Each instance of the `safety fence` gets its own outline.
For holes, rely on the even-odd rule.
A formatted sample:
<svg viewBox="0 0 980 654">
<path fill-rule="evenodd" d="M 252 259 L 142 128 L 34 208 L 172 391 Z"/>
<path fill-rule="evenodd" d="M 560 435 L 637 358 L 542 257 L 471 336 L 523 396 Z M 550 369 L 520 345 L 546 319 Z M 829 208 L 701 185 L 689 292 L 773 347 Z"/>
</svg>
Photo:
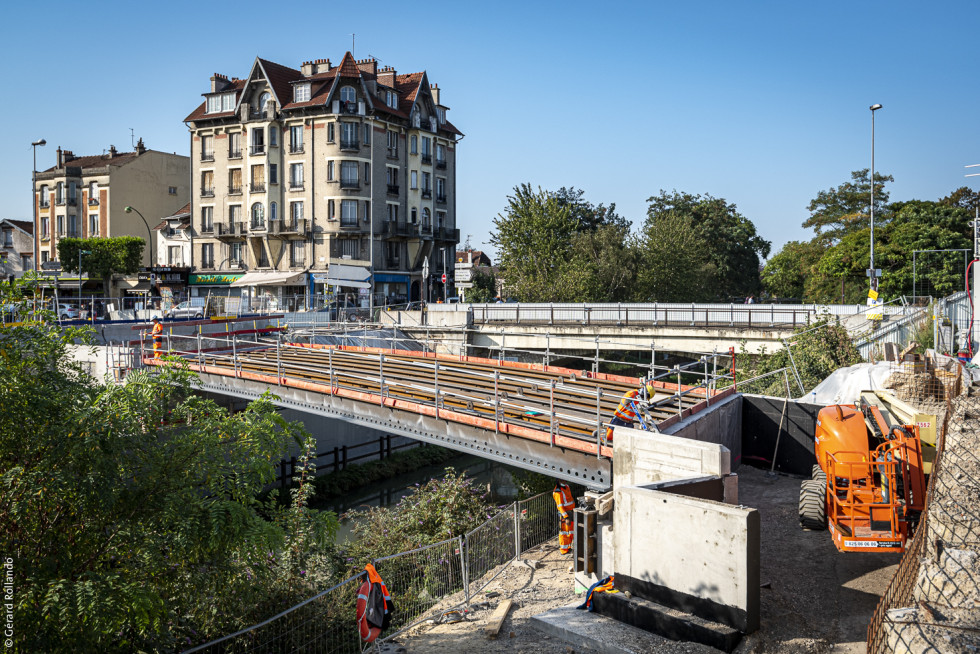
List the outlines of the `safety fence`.
<svg viewBox="0 0 980 654">
<path fill-rule="evenodd" d="M 487 585 L 525 552 L 557 537 L 559 513 L 549 492 L 506 506 L 466 534 L 395 555 L 378 558 L 372 561 L 391 594 L 395 608 L 389 633 L 383 634 L 382 640 L 389 640 L 433 617 L 468 606 Z M 364 575 L 358 574 L 260 623 L 214 641 L 186 650 L 183 654 L 279 654 L 313 652 L 324 654 L 360 653 L 362 648 L 355 619 L 357 593 Z"/>
<path fill-rule="evenodd" d="M 350 464 L 365 460 L 383 460 L 399 450 L 421 447 L 424 443 L 414 440 L 403 438 L 403 442 L 392 445 L 392 439 L 400 437 L 389 435 L 380 436 L 375 440 L 357 444 L 336 446 L 328 450 L 314 454 L 313 459 L 317 475 L 326 470 L 334 472 L 346 469 Z M 288 459 L 281 459 L 279 465 L 280 471 L 276 479 L 284 488 L 292 483 L 293 478 L 301 476 L 297 472 L 297 459 L 294 455 Z M 367 450 L 362 455 L 353 452 Z"/>
</svg>

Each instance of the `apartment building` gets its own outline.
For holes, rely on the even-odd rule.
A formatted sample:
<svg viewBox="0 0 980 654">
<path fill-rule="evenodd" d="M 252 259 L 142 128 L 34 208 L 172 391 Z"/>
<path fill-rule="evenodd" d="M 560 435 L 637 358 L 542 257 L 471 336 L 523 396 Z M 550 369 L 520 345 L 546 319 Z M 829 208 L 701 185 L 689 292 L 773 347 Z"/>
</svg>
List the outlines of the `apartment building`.
<svg viewBox="0 0 980 654">
<path fill-rule="evenodd" d="M 173 267 L 189 267 L 191 263 L 191 251 L 190 204 L 189 202 L 172 214 L 165 217 L 152 229 L 157 232 L 156 236 L 155 259 L 152 266 Z"/>
<path fill-rule="evenodd" d="M 27 270 L 33 270 L 33 224 L 29 221 L 7 219 L 0 221 L 0 277 L 4 280 L 21 277 Z"/>
<path fill-rule="evenodd" d="M 456 145 L 462 134 L 447 120 L 438 85 L 430 84 L 426 72 L 399 74 L 390 66 L 379 68 L 375 59 L 356 60 L 348 51 L 337 66 L 325 58 L 303 63 L 299 71 L 258 57 L 244 80 L 215 74 L 201 104 L 185 119 L 191 135 L 193 258 L 197 274 L 191 276 L 192 294 L 220 293 L 277 299 L 279 306 L 291 307 L 285 298 L 305 297 L 307 305 L 320 295 L 338 292 L 355 295 L 360 305 L 424 299 L 427 285 L 446 272 L 450 278 L 459 236 L 455 212 Z M 429 279 L 423 279 L 423 263 L 428 259 Z"/>
<path fill-rule="evenodd" d="M 37 207 L 37 222 L 34 232 L 38 241 L 39 265 L 58 259 L 57 244 L 61 237 L 77 238 L 131 236 L 143 238 L 147 243 L 144 253 L 144 264 L 151 265 L 150 247 L 152 240 L 148 221 L 159 216 L 169 215 L 188 202 L 190 191 L 190 159 L 186 156 L 146 149 L 141 138 L 132 152 L 118 152 L 113 145 L 102 155 L 76 156 L 70 151 L 58 147 L 56 165 L 36 174 L 35 191 Z M 136 211 L 126 212 L 126 206 L 132 206 Z"/>
</svg>

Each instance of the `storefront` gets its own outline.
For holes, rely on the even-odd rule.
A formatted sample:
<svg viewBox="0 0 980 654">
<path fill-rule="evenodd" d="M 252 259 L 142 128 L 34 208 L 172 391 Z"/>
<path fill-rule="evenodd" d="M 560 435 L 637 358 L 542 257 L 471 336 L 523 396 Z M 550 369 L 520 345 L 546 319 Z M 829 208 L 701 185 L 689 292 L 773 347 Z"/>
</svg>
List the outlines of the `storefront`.
<svg viewBox="0 0 980 654">
<path fill-rule="evenodd" d="M 155 293 L 161 297 L 161 308 L 166 311 L 187 298 L 190 267 L 161 266 L 150 268 L 155 280 L 156 288 Z"/>
<path fill-rule="evenodd" d="M 366 308 L 370 306 L 371 272 L 368 267 L 351 265 L 331 264 L 326 275 L 326 279 L 316 288 L 318 295 L 322 293 L 323 297 L 329 302 L 342 297 L 348 302 L 362 308 Z"/>
<path fill-rule="evenodd" d="M 410 280 L 409 276 L 404 274 L 379 273 L 374 275 L 374 282 L 375 292 L 380 301 L 387 305 L 393 305 L 408 303 L 408 292 Z"/>
<path fill-rule="evenodd" d="M 232 284 L 246 274 L 239 272 L 229 272 L 227 273 L 195 273 L 189 274 L 188 284 L 190 298 L 204 298 L 209 308 L 209 315 L 237 315 L 244 312 L 241 301 L 242 292 L 240 288 L 232 288 Z"/>
<path fill-rule="evenodd" d="M 246 293 L 250 299 L 249 310 L 259 312 L 288 312 L 306 309 L 309 304 L 309 298 L 306 284 L 307 272 L 275 271 L 250 271 L 232 283 L 230 287 L 243 289 L 243 297 Z"/>
</svg>

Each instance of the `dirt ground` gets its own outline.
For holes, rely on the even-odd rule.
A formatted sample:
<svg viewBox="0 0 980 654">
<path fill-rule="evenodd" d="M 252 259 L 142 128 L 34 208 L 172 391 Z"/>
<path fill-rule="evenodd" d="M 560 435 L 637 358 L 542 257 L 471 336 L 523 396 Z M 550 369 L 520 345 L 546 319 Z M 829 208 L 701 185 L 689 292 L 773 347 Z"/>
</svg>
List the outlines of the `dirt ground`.
<svg viewBox="0 0 980 654">
<path fill-rule="evenodd" d="M 802 531 L 797 522 L 799 479 L 783 476 L 771 477 L 759 470 L 744 466 L 738 470 L 740 502 L 761 511 L 761 630 L 746 637 L 736 650 L 737 654 L 762 653 L 783 654 L 837 652 L 852 654 L 865 652 L 866 627 L 881 594 L 893 575 L 899 559 L 897 554 L 838 553 L 827 531 Z M 450 652 L 553 654 L 589 653 L 593 650 L 544 635 L 530 624 L 530 617 L 553 608 L 584 600 L 574 590 L 569 558 L 559 554 L 555 540 L 526 554 L 527 561 L 539 561 L 537 570 L 520 563 L 509 566 L 484 590 L 496 595 L 489 598 L 481 592 L 475 601 L 487 603 L 456 623 L 423 625 L 396 639 L 411 654 L 446 654 Z M 482 632 L 498 602 L 507 597 L 516 602 L 496 641 L 488 639 Z M 657 651 L 665 654 L 713 652 L 717 651 L 694 643 L 666 643 Z"/>
</svg>

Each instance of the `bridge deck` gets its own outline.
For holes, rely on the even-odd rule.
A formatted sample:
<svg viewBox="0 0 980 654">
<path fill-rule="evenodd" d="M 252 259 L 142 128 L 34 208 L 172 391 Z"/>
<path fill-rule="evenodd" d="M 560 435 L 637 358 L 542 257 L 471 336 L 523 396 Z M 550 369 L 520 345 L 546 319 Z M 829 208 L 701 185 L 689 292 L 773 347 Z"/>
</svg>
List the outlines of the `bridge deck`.
<svg viewBox="0 0 980 654">
<path fill-rule="evenodd" d="M 458 423 L 506 438 L 514 437 L 595 456 L 612 458 L 612 446 L 605 439 L 603 425 L 610 419 L 624 392 L 638 387 L 643 380 L 630 377 L 592 373 L 551 366 L 386 349 L 275 343 L 246 351 L 187 353 L 188 366 L 211 377 L 224 377 L 232 387 L 237 380 L 283 386 Z M 660 390 L 650 403 L 649 414 L 661 430 L 674 421 L 706 407 L 716 397 L 729 394 L 710 392 L 706 389 L 656 381 Z M 160 360 L 146 359 L 147 364 L 160 365 Z"/>
</svg>

